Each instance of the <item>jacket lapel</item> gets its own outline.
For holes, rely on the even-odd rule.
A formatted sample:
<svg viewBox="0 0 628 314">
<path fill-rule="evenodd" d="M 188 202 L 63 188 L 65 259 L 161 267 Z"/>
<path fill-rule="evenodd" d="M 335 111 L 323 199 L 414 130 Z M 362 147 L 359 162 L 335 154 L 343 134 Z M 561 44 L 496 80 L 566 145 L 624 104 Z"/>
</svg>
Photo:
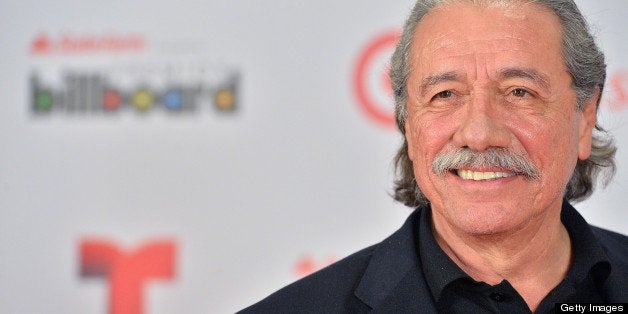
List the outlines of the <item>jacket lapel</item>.
<svg viewBox="0 0 628 314">
<path fill-rule="evenodd" d="M 432 298 L 422 273 L 418 252 L 416 237 L 421 209 L 419 208 L 409 217 L 401 228 L 378 245 L 372 256 L 368 266 L 359 284 L 354 292 L 357 298 L 373 309 L 374 312 L 383 313 L 389 312 L 402 313 L 416 312 L 423 313 L 436 313 Z"/>
</svg>

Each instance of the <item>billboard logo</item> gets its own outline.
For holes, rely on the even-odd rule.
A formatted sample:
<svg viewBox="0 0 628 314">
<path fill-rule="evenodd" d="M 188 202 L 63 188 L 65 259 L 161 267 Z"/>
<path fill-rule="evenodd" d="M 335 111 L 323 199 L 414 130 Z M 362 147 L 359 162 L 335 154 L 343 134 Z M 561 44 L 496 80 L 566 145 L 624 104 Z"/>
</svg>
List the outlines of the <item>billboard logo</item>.
<svg viewBox="0 0 628 314">
<path fill-rule="evenodd" d="M 30 77 L 31 95 L 31 111 L 39 114 L 62 113 L 75 113 L 86 114 L 109 113 L 129 109 L 134 109 L 139 112 L 147 112 L 154 109 L 162 109 L 168 112 L 193 112 L 202 106 L 210 107 L 220 112 L 233 112 L 237 108 L 239 77 L 239 72 L 233 69 L 225 69 L 217 70 L 201 75 L 191 75 L 175 78 L 167 73 L 161 73 L 159 69 L 142 75 L 133 77 L 117 74 L 112 71 L 108 72 L 84 71 L 69 71 L 48 81 L 44 80 L 38 72 L 34 72 Z M 155 82 L 155 77 L 162 78 L 160 82 Z M 146 77 L 151 77 L 150 83 Z M 50 82 L 57 81 L 57 85 Z M 111 79 L 110 75 L 117 76 Z"/>
<path fill-rule="evenodd" d="M 124 251 L 117 244 L 104 240 L 85 240 L 80 243 L 80 273 L 82 278 L 105 278 L 109 285 L 109 314 L 143 314 L 144 287 L 148 281 L 157 279 L 166 280 L 173 280 L 175 273 L 175 264 L 176 246 L 173 241 L 157 241 L 149 242 L 140 246 L 133 251 Z"/>
<path fill-rule="evenodd" d="M 390 68 L 390 58 L 401 35 L 399 31 L 393 31 L 378 35 L 369 42 L 363 49 L 357 60 L 355 67 L 353 79 L 353 85 L 354 93 L 360 106 L 368 117 L 378 124 L 387 127 L 395 127 L 394 112 L 394 101 L 392 89 L 388 75 Z"/>
<path fill-rule="evenodd" d="M 101 34 L 97 35 L 71 35 L 67 34 L 55 39 L 44 33 L 43 33 L 35 37 L 31 44 L 30 51 L 31 55 L 68 54 L 74 55 L 77 54 L 97 53 L 104 52 L 108 53 L 115 52 L 135 52 L 142 51 L 146 46 L 146 41 L 144 37 L 140 35 Z"/>
</svg>

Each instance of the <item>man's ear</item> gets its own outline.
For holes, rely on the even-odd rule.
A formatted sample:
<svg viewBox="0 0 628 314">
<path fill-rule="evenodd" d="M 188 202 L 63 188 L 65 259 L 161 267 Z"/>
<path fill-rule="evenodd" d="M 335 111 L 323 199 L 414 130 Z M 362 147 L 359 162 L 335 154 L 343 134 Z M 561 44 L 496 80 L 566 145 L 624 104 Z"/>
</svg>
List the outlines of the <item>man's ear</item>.
<svg viewBox="0 0 628 314">
<path fill-rule="evenodd" d="M 594 96 L 583 105 L 585 105 L 583 109 L 580 113 L 581 117 L 578 130 L 579 132 L 579 137 L 578 158 L 581 160 L 585 160 L 589 157 L 591 153 L 592 137 L 592 131 L 595 126 L 597 122 L 597 107 L 599 102 L 600 96 L 600 88 L 597 86 L 596 91 Z"/>
</svg>

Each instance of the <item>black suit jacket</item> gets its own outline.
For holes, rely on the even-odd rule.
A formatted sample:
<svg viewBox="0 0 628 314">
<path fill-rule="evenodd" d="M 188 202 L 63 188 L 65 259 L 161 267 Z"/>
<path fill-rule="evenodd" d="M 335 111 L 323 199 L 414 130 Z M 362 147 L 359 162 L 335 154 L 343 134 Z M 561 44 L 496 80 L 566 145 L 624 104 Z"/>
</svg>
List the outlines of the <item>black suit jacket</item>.
<svg viewBox="0 0 628 314">
<path fill-rule="evenodd" d="M 421 207 L 409 217 L 401 228 L 382 242 L 355 253 L 346 258 L 292 284 L 278 291 L 256 304 L 245 309 L 240 313 L 361 313 L 365 312 L 384 313 L 436 313 L 435 303 L 423 275 L 418 252 L 417 233 Z M 591 226 L 594 237 L 606 252 L 613 268 L 604 288 L 609 302 L 628 302 L 628 295 L 626 284 L 628 277 L 628 237 Z M 571 210 L 576 210 L 567 204 Z"/>
</svg>

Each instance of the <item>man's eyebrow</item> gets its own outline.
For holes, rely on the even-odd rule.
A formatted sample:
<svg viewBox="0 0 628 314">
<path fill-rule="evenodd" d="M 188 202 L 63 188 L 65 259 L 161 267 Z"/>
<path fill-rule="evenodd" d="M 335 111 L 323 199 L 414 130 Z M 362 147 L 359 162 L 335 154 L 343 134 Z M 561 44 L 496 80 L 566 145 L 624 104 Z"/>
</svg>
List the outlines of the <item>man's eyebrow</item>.
<svg viewBox="0 0 628 314">
<path fill-rule="evenodd" d="M 550 85 L 548 77 L 536 71 L 531 69 L 513 68 L 506 68 L 499 71 L 499 75 L 501 79 L 514 78 L 526 78 L 531 80 L 538 84 L 541 88 L 548 89 L 550 88 Z"/>
<path fill-rule="evenodd" d="M 441 73 L 439 74 L 431 75 L 422 80 L 422 83 L 420 87 L 421 94 L 425 94 L 427 89 L 442 82 L 449 81 L 453 81 L 457 80 L 458 76 L 456 72 L 451 71 L 449 72 Z"/>
</svg>

